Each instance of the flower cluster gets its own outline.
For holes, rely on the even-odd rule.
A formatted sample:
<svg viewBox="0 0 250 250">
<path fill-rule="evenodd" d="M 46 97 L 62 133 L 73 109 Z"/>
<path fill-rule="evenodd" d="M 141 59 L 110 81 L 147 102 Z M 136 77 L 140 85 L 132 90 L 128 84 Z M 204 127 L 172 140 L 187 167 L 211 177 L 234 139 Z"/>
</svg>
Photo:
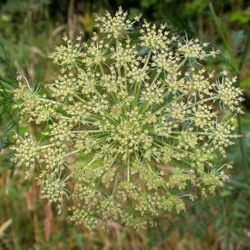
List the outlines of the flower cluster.
<svg viewBox="0 0 250 250">
<path fill-rule="evenodd" d="M 158 27 L 144 20 L 137 39 L 129 37 L 133 30 L 134 23 L 139 17 L 132 20 L 127 19 L 127 13 L 120 10 L 113 16 L 109 13 L 96 19 L 99 30 L 88 43 L 83 43 L 79 37 L 75 43 L 65 38 L 65 45 L 58 46 L 51 56 L 54 62 L 61 67 L 61 73 L 53 83 L 48 86 L 49 94 L 41 93 L 32 89 L 25 79 L 19 79 L 20 84 L 14 95 L 22 116 L 22 122 L 34 122 L 41 126 L 43 136 L 38 139 L 35 135 L 17 136 L 14 160 L 18 166 L 24 165 L 28 173 L 36 174 L 41 190 L 41 195 L 53 202 L 57 203 L 60 211 L 64 200 L 69 199 L 71 219 L 77 223 L 84 223 L 91 231 L 97 226 L 105 226 L 110 220 L 134 227 L 145 227 L 153 224 L 154 219 L 168 212 L 179 212 L 185 209 L 186 199 L 196 199 L 198 191 L 203 195 L 211 193 L 227 179 L 222 165 L 218 165 L 215 160 L 224 156 L 227 148 L 237 136 L 234 132 L 234 114 L 242 112 L 239 106 L 242 99 L 242 91 L 234 86 L 235 79 L 222 74 L 217 78 L 202 65 L 202 60 L 218 53 L 209 49 L 207 43 L 202 43 L 197 40 L 183 40 L 171 34 L 165 25 Z M 222 115 L 226 112 L 232 112 L 232 117 Z"/>
</svg>

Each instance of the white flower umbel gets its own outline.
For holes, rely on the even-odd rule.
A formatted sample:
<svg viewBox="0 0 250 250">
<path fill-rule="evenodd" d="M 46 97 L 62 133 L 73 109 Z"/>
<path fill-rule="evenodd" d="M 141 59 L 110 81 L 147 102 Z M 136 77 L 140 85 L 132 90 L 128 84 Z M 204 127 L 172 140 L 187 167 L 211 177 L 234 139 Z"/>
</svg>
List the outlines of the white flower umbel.
<svg viewBox="0 0 250 250">
<path fill-rule="evenodd" d="M 144 20 L 140 33 L 133 31 L 134 20 L 127 20 L 127 13 L 120 9 L 113 18 L 109 13 L 96 19 L 99 30 L 88 43 L 83 43 L 79 37 L 76 44 L 65 37 L 65 44 L 57 47 L 51 58 L 61 69 L 57 79 L 48 86 L 49 94 L 40 94 L 40 90 L 34 91 L 25 78 L 20 79 L 19 87 L 15 92 L 15 97 L 22 116 L 21 122 L 31 122 L 41 125 L 43 140 L 34 138 L 28 135 L 23 138 L 17 136 L 14 160 L 18 165 L 26 168 L 28 177 L 35 175 L 41 188 L 42 196 L 57 204 L 60 212 L 64 199 L 70 199 L 71 219 L 78 223 L 83 223 L 91 230 L 98 226 L 105 226 L 107 221 L 111 220 L 134 227 L 145 227 L 152 224 L 155 218 L 170 212 L 179 212 L 185 209 L 185 199 L 195 199 L 198 190 L 203 196 L 214 192 L 217 186 L 221 186 L 227 178 L 222 165 L 215 164 L 215 160 L 224 157 L 226 148 L 235 140 L 233 114 L 242 112 L 239 106 L 242 99 L 242 91 L 235 87 L 235 79 L 223 74 L 216 78 L 214 72 L 208 72 L 202 62 L 205 58 L 215 56 L 217 52 L 208 49 L 208 44 L 193 40 L 183 40 L 171 34 L 164 25 L 159 27 Z M 228 116 L 222 116 L 226 111 Z"/>
</svg>

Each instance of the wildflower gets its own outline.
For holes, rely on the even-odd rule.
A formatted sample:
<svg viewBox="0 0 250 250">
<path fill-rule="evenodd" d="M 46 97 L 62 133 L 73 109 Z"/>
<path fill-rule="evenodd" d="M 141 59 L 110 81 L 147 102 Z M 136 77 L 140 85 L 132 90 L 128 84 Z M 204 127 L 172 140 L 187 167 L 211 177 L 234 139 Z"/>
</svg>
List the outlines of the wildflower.
<svg viewBox="0 0 250 250">
<path fill-rule="evenodd" d="M 79 43 L 74 45 L 72 41 L 66 36 L 64 36 L 63 39 L 66 45 L 63 45 L 56 47 L 55 52 L 50 56 L 53 60 L 53 62 L 61 66 L 61 70 L 63 74 L 65 72 L 68 70 L 72 70 L 77 65 L 77 61 L 81 55 L 78 48 L 79 47 Z"/>
<path fill-rule="evenodd" d="M 243 113 L 241 109 L 240 111 L 239 104 L 244 100 L 242 96 L 243 95 L 241 90 L 238 88 L 234 86 L 234 85 L 236 81 L 236 77 L 235 77 L 231 79 L 226 76 L 224 71 L 223 75 L 224 75 L 221 82 L 218 80 L 216 85 L 218 94 L 221 101 L 222 106 L 229 108 L 231 111 L 235 111 L 238 113 Z"/>
<path fill-rule="evenodd" d="M 131 20 L 127 19 L 127 12 L 120 10 L 113 16 L 108 13 L 96 19 L 99 30 L 88 43 L 82 44 L 79 38 L 76 44 L 65 37 L 65 45 L 59 46 L 51 56 L 53 60 L 61 69 L 58 77 L 48 88 L 51 94 L 46 94 L 40 89 L 34 90 L 24 77 L 19 79 L 19 87 L 15 92 L 16 105 L 20 108 L 22 118 L 21 123 L 34 122 L 40 125 L 42 132 L 42 138 L 35 138 L 28 135 L 16 137 L 16 146 L 12 147 L 15 152 L 14 160 L 20 168 L 22 165 L 30 176 L 35 175 L 41 188 L 41 196 L 57 204 L 59 213 L 66 199 L 70 199 L 70 218 L 77 223 L 84 223 L 89 230 L 107 225 L 107 221 L 112 220 L 135 228 L 153 225 L 154 219 L 167 212 L 180 212 L 185 210 L 185 202 L 188 196 L 193 201 L 197 191 L 204 195 L 212 193 L 227 180 L 227 174 L 223 172 L 226 165 L 215 165 L 215 159 L 224 157 L 226 150 L 237 136 L 234 132 L 233 122 L 222 114 L 227 110 L 231 111 L 233 116 L 237 113 L 241 113 L 240 104 L 243 99 L 241 90 L 234 86 L 235 80 L 223 71 L 217 81 L 214 72 L 208 72 L 201 62 L 209 56 L 216 56 L 217 52 L 213 48 L 210 52 L 207 44 L 196 39 L 182 41 L 167 30 L 165 25 L 157 26 L 144 21 L 138 36 L 138 44 L 129 38 L 134 24 L 140 17 Z M 140 54 L 141 48 L 146 54 Z M 190 63 L 198 60 L 199 63 Z"/>
<path fill-rule="evenodd" d="M 133 26 L 134 23 L 140 19 L 140 16 L 136 16 L 133 21 L 132 21 L 128 19 L 127 18 L 128 13 L 123 11 L 121 7 L 120 7 L 118 11 L 116 13 L 114 17 L 112 17 L 110 13 L 106 12 L 105 16 L 98 16 L 96 19 L 97 23 L 96 27 L 98 27 L 102 33 L 106 34 L 108 39 L 109 38 L 113 36 L 116 39 L 118 39 L 120 35 L 127 32 L 132 30 Z"/>
<path fill-rule="evenodd" d="M 171 38 L 168 37 L 169 33 L 170 32 L 166 31 L 166 25 L 161 25 L 160 28 L 156 28 L 158 27 L 154 24 L 151 24 L 145 20 L 140 31 L 141 34 L 139 38 L 141 41 L 141 46 L 154 50 L 165 49 L 163 50 L 168 50 L 168 47 L 171 42 Z"/>
<path fill-rule="evenodd" d="M 207 48 L 209 44 L 205 42 L 201 43 L 197 38 L 193 40 L 189 40 L 187 39 L 186 38 L 185 43 L 179 42 L 178 45 L 178 49 L 177 51 L 186 58 L 190 58 L 202 60 L 206 58 L 207 57 L 212 56 L 214 57 L 220 52 L 213 49 L 212 51 L 207 52 L 206 49 Z"/>
</svg>

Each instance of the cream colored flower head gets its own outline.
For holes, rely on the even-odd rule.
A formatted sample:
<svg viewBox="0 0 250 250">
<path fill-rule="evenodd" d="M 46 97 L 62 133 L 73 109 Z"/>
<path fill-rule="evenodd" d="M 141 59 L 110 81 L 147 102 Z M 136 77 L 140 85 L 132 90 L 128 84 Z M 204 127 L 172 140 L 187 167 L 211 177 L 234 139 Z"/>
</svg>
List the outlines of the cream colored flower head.
<svg viewBox="0 0 250 250">
<path fill-rule="evenodd" d="M 96 19 L 98 31 L 89 42 L 84 43 L 80 36 L 75 42 L 65 38 L 65 44 L 57 47 L 51 57 L 60 69 L 58 78 L 43 89 L 34 91 L 26 79 L 20 79 L 19 87 L 15 92 L 15 97 L 22 116 L 21 122 L 25 126 L 29 122 L 41 127 L 42 135 L 34 135 L 16 136 L 16 142 L 14 160 L 18 166 L 25 168 L 28 177 L 36 176 L 41 189 L 41 196 L 56 204 L 60 213 L 65 200 L 70 207 L 70 219 L 78 223 L 82 223 L 92 231 L 96 227 L 105 226 L 109 220 L 133 227 L 146 227 L 154 224 L 155 219 L 170 213 L 180 212 L 184 210 L 187 199 L 196 199 L 198 192 L 205 196 L 213 192 L 227 180 L 223 160 L 219 164 L 217 159 L 223 159 L 228 148 L 237 136 L 234 132 L 234 115 L 241 112 L 242 91 L 235 86 L 235 79 L 219 73 L 217 78 L 213 72 L 209 72 L 203 63 L 206 58 L 215 56 L 218 52 L 209 49 L 208 44 L 195 39 L 189 40 L 171 34 L 166 25 L 157 26 L 146 21 L 140 22 L 139 17 L 129 20 L 126 13 L 121 9 L 113 16 L 109 13 Z M 140 29 L 134 29 L 135 21 Z"/>
</svg>

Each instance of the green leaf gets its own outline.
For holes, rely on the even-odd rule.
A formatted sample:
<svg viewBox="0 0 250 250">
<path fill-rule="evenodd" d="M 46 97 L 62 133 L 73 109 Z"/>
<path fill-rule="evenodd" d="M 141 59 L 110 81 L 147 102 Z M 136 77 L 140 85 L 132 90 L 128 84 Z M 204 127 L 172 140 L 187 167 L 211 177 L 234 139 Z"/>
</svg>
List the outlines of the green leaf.
<svg viewBox="0 0 250 250">
<path fill-rule="evenodd" d="M 144 8 L 148 8 L 156 4 L 157 2 L 157 0 L 142 0 L 141 2 L 141 6 Z"/>
<path fill-rule="evenodd" d="M 248 78 L 241 82 L 240 85 L 241 88 L 246 88 L 250 86 L 250 77 L 248 77 Z"/>
</svg>

